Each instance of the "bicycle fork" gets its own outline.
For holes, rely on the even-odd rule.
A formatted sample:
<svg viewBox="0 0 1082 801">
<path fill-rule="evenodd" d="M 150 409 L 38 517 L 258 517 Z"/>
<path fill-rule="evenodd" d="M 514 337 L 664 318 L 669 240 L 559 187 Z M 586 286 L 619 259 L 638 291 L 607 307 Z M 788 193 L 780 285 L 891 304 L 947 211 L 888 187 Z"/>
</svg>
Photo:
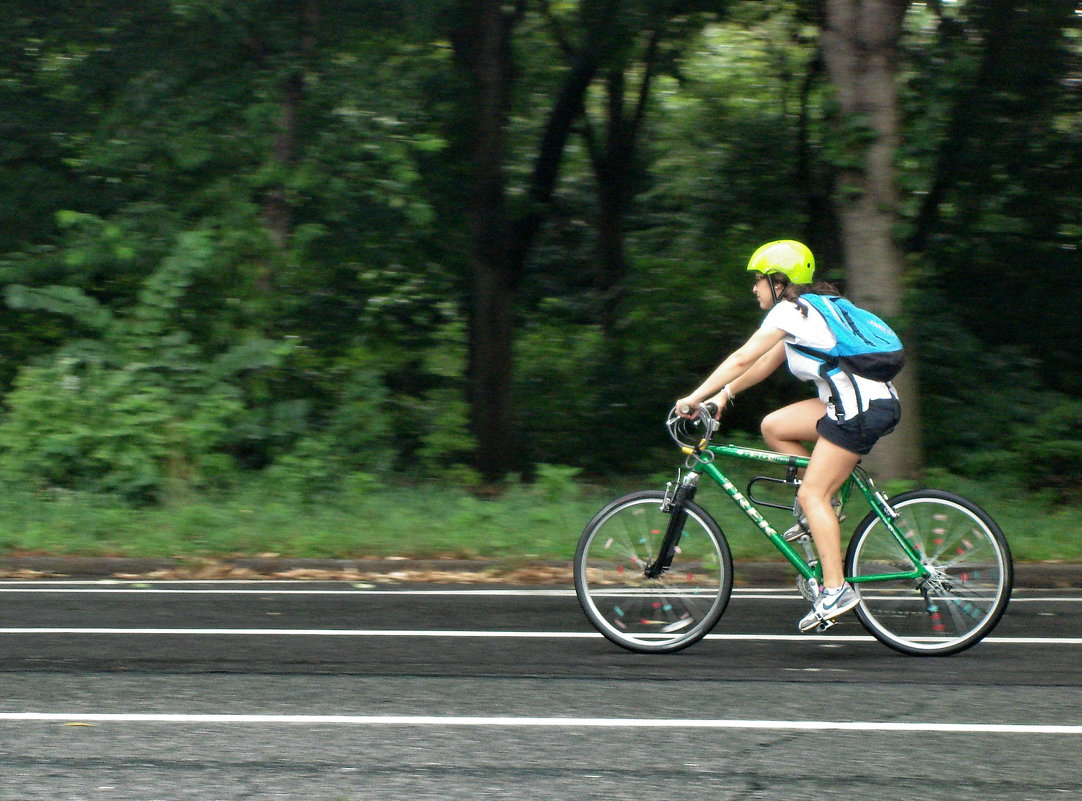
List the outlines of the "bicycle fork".
<svg viewBox="0 0 1082 801">
<path fill-rule="evenodd" d="M 657 579 L 669 569 L 675 556 L 687 517 L 686 504 L 694 499 L 700 477 L 698 472 L 689 472 L 666 497 L 662 511 L 671 516 L 657 556 L 644 570 L 644 576 L 649 579 Z"/>
</svg>

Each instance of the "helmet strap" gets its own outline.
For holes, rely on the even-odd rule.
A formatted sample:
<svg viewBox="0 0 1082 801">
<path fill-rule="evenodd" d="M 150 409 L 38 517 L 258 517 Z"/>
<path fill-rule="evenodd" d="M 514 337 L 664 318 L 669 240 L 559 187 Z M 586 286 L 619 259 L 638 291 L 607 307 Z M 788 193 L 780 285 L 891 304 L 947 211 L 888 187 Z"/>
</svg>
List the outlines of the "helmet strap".
<svg viewBox="0 0 1082 801">
<path fill-rule="evenodd" d="M 767 278 L 771 293 L 772 301 L 772 305 L 776 305 L 782 298 L 779 292 L 777 284 L 769 274 Z"/>
</svg>

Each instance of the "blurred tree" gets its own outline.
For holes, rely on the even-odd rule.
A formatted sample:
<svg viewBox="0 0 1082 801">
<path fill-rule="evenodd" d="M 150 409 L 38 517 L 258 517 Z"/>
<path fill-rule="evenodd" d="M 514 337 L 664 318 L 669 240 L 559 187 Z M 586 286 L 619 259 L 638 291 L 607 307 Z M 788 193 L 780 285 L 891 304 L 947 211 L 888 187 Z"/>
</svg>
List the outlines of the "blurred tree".
<svg viewBox="0 0 1082 801">
<path fill-rule="evenodd" d="M 638 151 L 647 116 L 651 109 L 654 80 L 659 73 L 678 74 L 679 64 L 687 49 L 695 44 L 703 27 L 725 9 L 726 2 L 682 2 L 622 3 L 620 15 L 609 17 L 607 48 L 592 57 L 602 60 L 600 101 L 594 104 L 595 111 L 584 115 L 581 127 L 596 182 L 597 203 L 596 222 L 597 255 L 596 286 L 602 300 L 599 319 L 605 334 L 615 340 L 619 305 L 629 267 L 625 243 L 629 203 L 645 187 L 644 162 Z M 558 20 L 553 19 L 557 38 L 566 56 L 572 54 L 567 35 L 560 30 Z"/>
<path fill-rule="evenodd" d="M 529 4 L 467 0 L 458 6 L 452 37 L 458 59 L 470 76 L 473 114 L 466 129 L 471 141 L 471 193 L 467 207 L 473 239 L 473 277 L 470 348 L 470 372 L 473 430 L 479 444 L 479 467 L 488 477 L 497 477 L 514 467 L 522 452 L 514 443 L 512 420 L 512 347 L 515 299 L 541 227 L 549 212 L 569 138 L 580 122 L 596 177 L 598 210 L 596 286 L 602 299 L 602 322 L 612 335 L 618 298 L 627 269 L 624 242 L 625 213 L 637 171 L 635 146 L 649 106 L 651 82 L 660 64 L 672 65 L 707 19 L 702 12 L 720 10 L 724 2 L 582 0 L 571 4 L 538 3 L 539 9 L 563 59 L 537 138 L 528 179 L 517 190 L 525 202 L 510 203 L 508 127 L 524 60 L 516 60 L 513 43 L 516 27 L 528 16 Z M 597 136 L 589 119 L 583 118 L 585 101 L 595 79 L 604 83 L 604 137 Z M 551 60 L 538 65 L 545 73 L 554 71 Z M 637 87 L 629 93 L 626 85 L 634 78 Z"/>
<path fill-rule="evenodd" d="M 520 239 L 512 233 L 513 220 L 508 210 L 505 174 L 507 117 L 510 111 L 514 65 L 510 43 L 514 28 L 525 12 L 525 3 L 521 0 L 508 10 L 500 0 L 465 0 L 459 7 L 452 34 L 457 60 L 468 70 L 474 88 L 469 98 L 476 108 L 467 134 L 472 140 L 472 188 L 466 213 L 472 230 L 473 298 L 470 311 L 469 366 L 472 428 L 479 445 L 477 466 L 486 478 L 498 478 L 512 468 L 514 455 L 510 384 L 512 359 L 513 295 L 522 265 L 511 256 Z"/>
<path fill-rule="evenodd" d="M 858 8 L 840 0 L 560 0 L 89 0 L 64 4 L 9 0 L 0 39 L 0 281 L 11 289 L 0 345 L 0 389 L 20 385 L 18 434 L 29 447 L 43 416 L 28 413 L 60 373 L 57 363 L 95 341 L 112 355 L 89 382 L 118 411 L 122 392 L 147 378 L 154 420 L 170 406 L 171 381 L 155 382 L 96 327 L 99 315 L 127 321 L 144 302 L 148 282 L 191 235 L 203 242 L 154 342 L 184 350 L 177 373 L 209 376 L 218 360 L 268 341 L 290 343 L 272 365 L 257 358 L 214 382 L 240 406 L 224 438 L 209 418 L 203 442 L 231 451 L 239 465 L 334 475 L 397 463 L 471 476 L 454 464 L 472 458 L 492 477 L 539 460 L 609 463 L 595 446 L 599 429 L 623 446 L 616 462 L 643 465 L 665 403 L 744 337 L 757 318 L 742 269 L 748 254 L 763 238 L 806 237 L 832 279 L 848 261 L 851 294 L 874 306 L 909 291 L 913 321 L 934 313 L 937 325 L 911 325 L 908 339 L 933 357 L 919 363 L 931 458 L 961 470 L 986 460 L 964 458 L 984 440 L 999 448 L 1033 417 L 1048 421 L 1026 452 L 1073 430 L 1055 412 L 1082 384 L 1070 365 L 1082 284 L 1076 281 L 1082 193 L 1079 18 L 1070 2 L 982 0 L 919 3 L 863 2 L 859 13 L 889 12 L 863 30 L 859 53 L 839 34 Z M 1017 365 L 1023 394 L 968 389 L 944 367 L 981 359 L 980 388 Z M 980 392 L 989 419 L 962 433 L 951 414 Z M 789 401 L 805 389 L 782 381 L 764 387 L 762 406 Z M 761 407 L 744 402 L 731 420 L 755 429 Z M 965 344 L 966 357 L 944 358 L 936 333 Z M 93 399 L 63 396 L 71 410 L 95 405 Z M 905 389 L 909 424 L 921 418 Z M 524 446 L 512 420 L 534 436 Z"/>
<path fill-rule="evenodd" d="M 895 165 L 901 130 L 899 94 L 898 50 L 909 0 L 825 0 L 823 53 L 832 84 L 836 89 L 839 114 L 832 135 L 832 154 L 838 174 L 837 204 L 845 258 L 848 295 L 857 303 L 898 322 L 903 306 L 903 259 L 894 238 L 900 210 Z M 895 435 L 883 440 L 869 459 L 883 479 L 914 475 L 922 464 L 919 413 L 905 415 Z M 920 409 L 914 348 L 907 355 L 908 366 L 895 382 L 909 410 Z"/>
<path fill-rule="evenodd" d="M 196 230 L 214 242 L 173 323 L 207 361 L 251 338 L 288 336 L 296 345 L 290 358 L 273 369 L 247 370 L 234 378 L 252 412 L 232 444 L 249 464 L 261 465 L 334 417 L 355 369 L 395 386 L 405 407 L 435 388 L 460 386 L 461 379 L 426 369 L 428 348 L 448 348 L 441 332 L 457 310 L 438 301 L 447 296 L 447 270 L 436 264 L 431 209 L 421 190 L 417 163 L 444 143 L 418 121 L 413 80 L 441 69 L 446 51 L 410 51 L 415 38 L 428 35 L 421 24 L 404 30 L 389 3 L 305 2 L 159 2 L 146 3 L 79 3 L 44 14 L 39 4 L 16 2 L 6 19 L 15 35 L 5 43 L 1 91 L 18 100 L 22 112 L 9 129 L 14 141 L 51 146 L 0 152 L 6 187 L 35 185 L 45 193 L 26 208 L 14 194 L 0 195 L 0 227 L 27 234 L 10 236 L 0 269 L 4 283 L 76 288 L 114 313 L 134 305 L 143 284 L 182 234 Z M 6 384 L 31 359 L 86 333 L 35 307 L 21 306 L 8 319 L 2 376 Z"/>
<path fill-rule="evenodd" d="M 1078 372 L 1060 369 L 1074 345 L 1059 333 L 1076 326 L 1082 287 L 1076 279 L 1080 266 L 1078 220 L 1082 217 L 1082 93 L 1077 90 L 1082 74 L 1082 19 L 1069 2 L 971 0 L 962 7 L 934 3 L 909 51 L 912 130 L 914 134 L 902 157 L 917 166 L 908 180 L 912 193 L 906 244 L 918 269 L 919 287 L 954 299 L 950 312 L 991 346 L 1012 343 L 1025 346 L 1038 361 L 1044 384 L 1061 391 L 1078 392 L 1082 387 Z M 1005 298 L 1012 299 L 1010 315 L 987 313 Z"/>
<path fill-rule="evenodd" d="M 623 44 L 617 22 L 624 17 L 616 0 L 584 0 L 572 11 L 579 37 L 574 41 L 558 35 L 569 63 L 560 78 L 534 150 L 533 166 L 522 192 L 526 202 L 516 207 L 509 202 L 507 129 L 515 91 L 516 63 L 512 44 L 515 28 L 528 12 L 524 0 L 509 6 L 497 0 L 467 0 L 459 5 L 451 34 L 458 60 L 469 73 L 474 110 L 467 129 L 471 143 L 471 190 L 467 210 L 472 234 L 473 275 L 469 361 L 473 430 L 478 442 L 478 466 L 486 477 L 496 478 L 521 465 L 515 462 L 523 452 L 515 445 L 512 418 L 512 353 L 515 295 L 556 186 L 564 152 L 576 121 L 582 116 L 585 95 L 601 66 L 612 57 L 612 49 Z M 557 16 L 547 1 L 541 8 L 552 24 Z"/>
</svg>

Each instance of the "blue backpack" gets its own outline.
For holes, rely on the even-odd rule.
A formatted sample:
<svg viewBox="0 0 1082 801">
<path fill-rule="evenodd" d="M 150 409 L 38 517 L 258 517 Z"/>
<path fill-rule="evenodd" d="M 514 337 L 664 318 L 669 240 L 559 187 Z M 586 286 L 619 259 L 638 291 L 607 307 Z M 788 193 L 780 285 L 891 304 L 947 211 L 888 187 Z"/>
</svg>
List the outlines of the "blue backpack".
<svg viewBox="0 0 1082 801">
<path fill-rule="evenodd" d="M 822 314 L 836 339 L 836 346 L 826 351 L 799 345 L 791 345 L 798 350 L 822 362 L 819 375 L 830 382 L 830 374 L 840 371 L 850 376 L 854 375 L 882 382 L 890 381 L 898 374 L 904 363 L 903 346 L 897 334 L 878 316 L 855 305 L 847 299 L 839 296 L 807 293 L 800 296 L 798 303 L 806 303 Z"/>
</svg>

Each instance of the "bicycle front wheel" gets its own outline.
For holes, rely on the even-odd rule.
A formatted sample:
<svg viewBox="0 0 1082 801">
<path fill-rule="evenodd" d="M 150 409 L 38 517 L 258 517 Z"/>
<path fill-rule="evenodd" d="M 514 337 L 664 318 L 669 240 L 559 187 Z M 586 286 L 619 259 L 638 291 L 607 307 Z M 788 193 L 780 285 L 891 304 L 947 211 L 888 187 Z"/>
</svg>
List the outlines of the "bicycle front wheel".
<svg viewBox="0 0 1082 801">
<path fill-rule="evenodd" d="M 593 626 L 612 642 L 635 652 L 660 653 L 674 652 L 697 642 L 711 630 L 727 606 L 732 587 L 732 560 L 729 546 L 718 524 L 694 502 L 684 505 L 687 517 L 669 569 L 657 578 L 646 578 L 645 569 L 657 556 L 671 516 L 662 511 L 665 494 L 659 491 L 640 491 L 619 498 L 602 509 L 587 525 L 579 541 L 574 564 L 575 588 L 580 604 Z"/>
<path fill-rule="evenodd" d="M 895 523 L 930 574 L 920 580 L 896 579 L 859 582 L 861 601 L 856 611 L 864 627 L 881 642 L 903 653 L 915 655 L 949 655 L 978 643 L 998 622 L 1006 609 L 1013 585 L 1013 568 L 1009 546 L 1000 528 L 989 515 L 973 503 L 953 493 L 934 490 L 918 490 L 900 494 L 889 501 L 899 516 Z M 915 565 L 890 530 L 873 512 L 864 518 L 851 539 L 846 556 L 846 574 L 856 578 L 913 571 Z"/>
</svg>

